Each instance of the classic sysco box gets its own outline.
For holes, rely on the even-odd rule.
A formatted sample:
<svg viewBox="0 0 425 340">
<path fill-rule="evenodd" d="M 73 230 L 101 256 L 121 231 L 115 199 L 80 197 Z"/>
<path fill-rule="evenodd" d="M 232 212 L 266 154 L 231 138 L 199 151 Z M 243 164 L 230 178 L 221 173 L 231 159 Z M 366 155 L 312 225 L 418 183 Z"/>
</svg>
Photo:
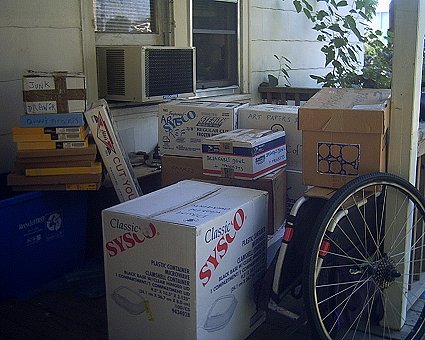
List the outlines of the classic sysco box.
<svg viewBox="0 0 425 340">
<path fill-rule="evenodd" d="M 213 136 L 237 128 L 237 112 L 241 107 L 248 106 L 246 104 L 198 101 L 178 101 L 159 105 L 158 129 L 159 150 L 162 155 L 173 155 L 197 157 L 202 157 L 201 144 L 204 138 Z"/>
<path fill-rule="evenodd" d="M 109 339 L 244 339 L 264 321 L 264 313 L 257 309 L 256 300 L 260 281 L 266 270 L 266 256 L 267 192 L 186 180 L 102 211 Z"/>
</svg>

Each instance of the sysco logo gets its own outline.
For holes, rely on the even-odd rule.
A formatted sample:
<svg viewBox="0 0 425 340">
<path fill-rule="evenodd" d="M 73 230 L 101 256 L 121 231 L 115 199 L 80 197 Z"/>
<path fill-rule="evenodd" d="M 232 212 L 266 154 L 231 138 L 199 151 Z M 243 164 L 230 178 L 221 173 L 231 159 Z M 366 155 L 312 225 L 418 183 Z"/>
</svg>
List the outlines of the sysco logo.
<svg viewBox="0 0 425 340">
<path fill-rule="evenodd" d="M 192 111 L 188 111 L 188 112 L 181 114 L 177 114 L 170 112 L 170 115 L 167 116 L 163 115 L 161 119 L 161 123 L 164 130 L 169 133 L 173 131 L 176 128 L 186 123 L 195 118 L 196 118 L 196 112 Z"/>
<path fill-rule="evenodd" d="M 242 209 L 238 209 L 235 214 L 231 223 L 217 229 L 212 228 L 208 230 L 205 236 L 205 241 L 208 243 L 217 237 L 221 235 L 221 236 L 218 240 L 216 245 L 202 267 L 199 273 L 199 278 L 202 282 L 202 286 L 206 286 L 210 280 L 212 276 L 214 271 L 216 270 L 224 256 L 225 256 L 230 246 L 233 242 L 235 238 L 237 233 L 242 227 L 244 223 L 245 219 L 245 214 Z"/>
<path fill-rule="evenodd" d="M 139 233 L 135 232 L 127 232 L 121 235 L 106 243 L 105 247 L 110 257 L 113 257 L 125 251 L 143 243 L 146 240 L 154 238 L 157 234 L 156 228 L 153 223 L 149 223 L 148 227 L 141 229 Z M 117 222 L 116 218 L 111 220 L 111 225 L 113 228 L 117 228 Z"/>
</svg>

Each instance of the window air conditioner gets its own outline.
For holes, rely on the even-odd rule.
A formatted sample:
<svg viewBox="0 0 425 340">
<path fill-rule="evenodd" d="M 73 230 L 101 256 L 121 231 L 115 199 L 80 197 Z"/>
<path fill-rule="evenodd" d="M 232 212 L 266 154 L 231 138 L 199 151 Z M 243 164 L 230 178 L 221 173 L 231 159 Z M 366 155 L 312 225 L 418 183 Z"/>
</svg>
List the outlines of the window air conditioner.
<svg viewBox="0 0 425 340">
<path fill-rule="evenodd" d="M 194 96 L 196 88 L 196 82 L 195 69 L 196 65 L 195 54 L 195 48 L 183 48 L 159 46 L 111 46 L 107 47 L 97 47 L 98 82 L 99 90 L 99 97 L 109 100 L 137 102 L 150 102 L 176 98 Z"/>
</svg>

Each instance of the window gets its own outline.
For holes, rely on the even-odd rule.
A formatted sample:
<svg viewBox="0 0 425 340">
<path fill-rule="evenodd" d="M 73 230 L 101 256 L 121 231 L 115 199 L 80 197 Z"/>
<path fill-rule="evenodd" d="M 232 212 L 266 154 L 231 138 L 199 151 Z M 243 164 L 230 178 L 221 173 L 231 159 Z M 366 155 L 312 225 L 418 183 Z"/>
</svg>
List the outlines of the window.
<svg viewBox="0 0 425 340">
<path fill-rule="evenodd" d="M 97 46 L 130 45 L 169 45 L 169 18 L 168 1 L 160 0 L 93 0 L 93 5 L 95 16 L 95 37 Z"/>
<path fill-rule="evenodd" d="M 152 0 L 95 0 L 96 26 L 96 32 L 108 32 L 147 33 L 151 33 L 156 32 L 155 7 L 155 2 Z"/>
<path fill-rule="evenodd" d="M 237 46 L 238 29 L 238 19 L 237 1 L 197 0 L 193 0 L 193 44 L 196 48 L 197 52 L 197 89 L 234 85 L 238 85 L 238 53 Z"/>
</svg>

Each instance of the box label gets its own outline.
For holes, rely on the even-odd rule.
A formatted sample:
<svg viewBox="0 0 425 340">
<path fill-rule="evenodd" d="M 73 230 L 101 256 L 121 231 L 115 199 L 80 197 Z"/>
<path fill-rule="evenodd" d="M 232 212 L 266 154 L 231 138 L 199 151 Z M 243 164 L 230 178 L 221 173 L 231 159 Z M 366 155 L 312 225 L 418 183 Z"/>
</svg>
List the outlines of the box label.
<svg viewBox="0 0 425 340">
<path fill-rule="evenodd" d="M 28 247 L 35 245 L 41 242 L 46 241 L 55 240 L 64 237 L 64 233 L 63 214 L 62 210 L 58 210 L 43 215 L 38 217 L 35 217 L 23 223 L 18 223 L 18 229 L 22 234 L 24 241 L 25 245 Z"/>
<path fill-rule="evenodd" d="M 341 143 L 319 142 L 317 144 L 317 172 L 321 174 L 349 176 L 355 176 L 359 175 L 360 157 L 360 144 L 347 144 Z"/>
<path fill-rule="evenodd" d="M 159 146 L 161 154 L 201 157 L 201 143 L 204 138 L 214 136 L 232 130 L 236 127 L 236 118 L 237 106 L 233 105 L 229 107 L 215 103 L 205 102 L 193 102 L 186 105 L 181 104 L 164 104 L 160 105 L 158 125 Z"/>
</svg>

